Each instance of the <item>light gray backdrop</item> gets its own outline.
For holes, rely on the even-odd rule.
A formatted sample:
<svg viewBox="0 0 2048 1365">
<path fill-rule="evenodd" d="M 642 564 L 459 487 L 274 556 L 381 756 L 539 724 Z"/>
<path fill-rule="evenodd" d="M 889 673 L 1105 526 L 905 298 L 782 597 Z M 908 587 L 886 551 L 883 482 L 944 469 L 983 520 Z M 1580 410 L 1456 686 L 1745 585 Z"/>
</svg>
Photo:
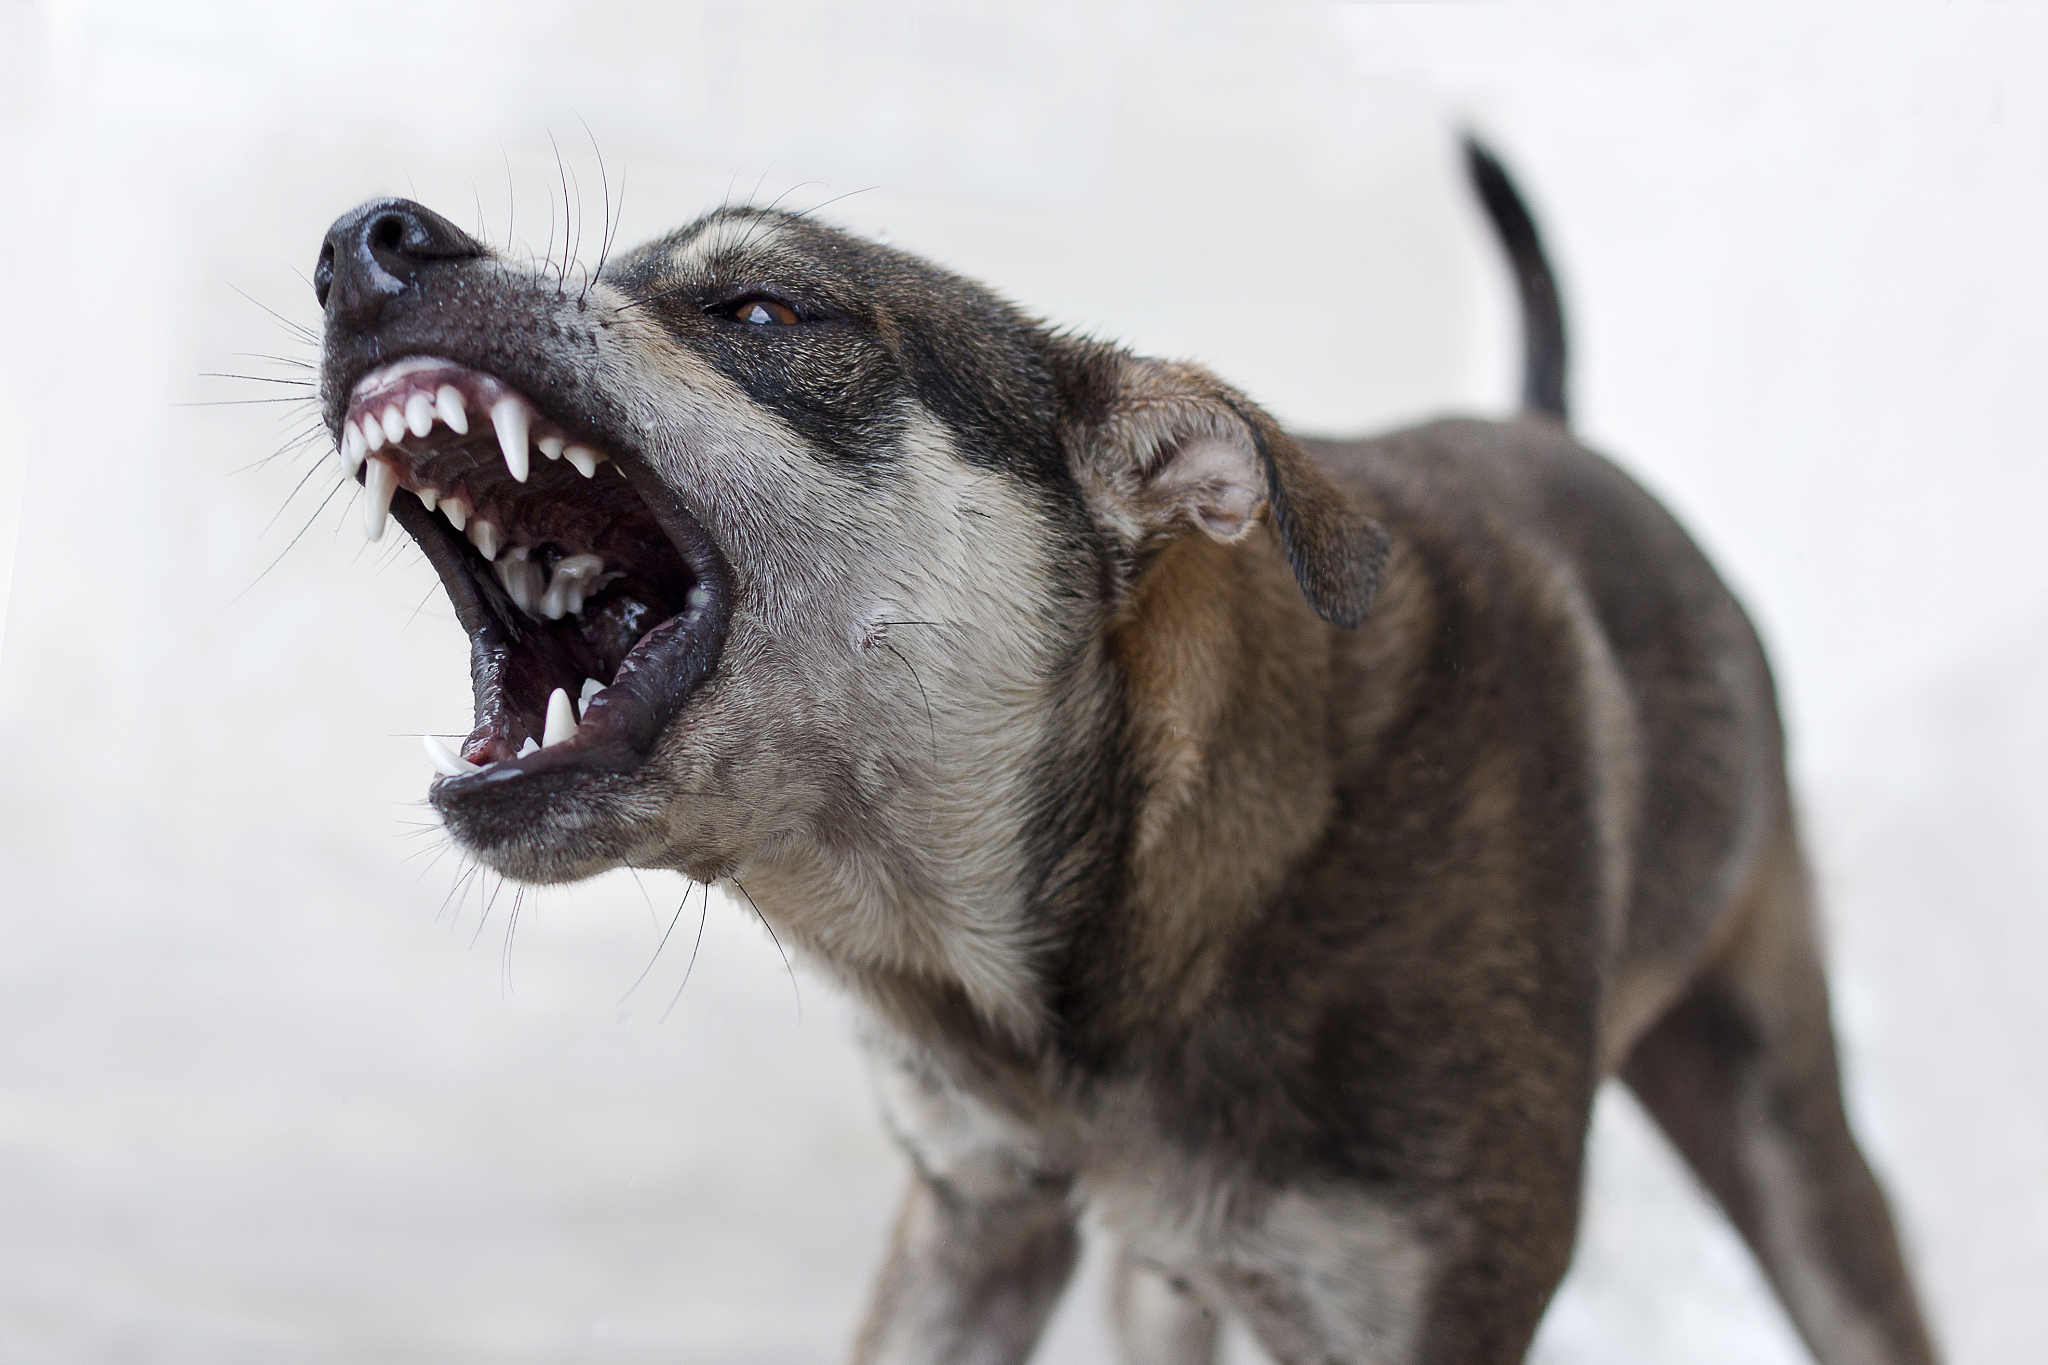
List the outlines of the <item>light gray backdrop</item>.
<svg viewBox="0 0 2048 1365">
<path fill-rule="evenodd" d="M 320 444 L 261 464 L 310 414 L 274 396 L 311 359 L 309 270 L 328 221 L 365 196 L 403 192 L 537 254 L 575 234 L 593 259 L 607 192 L 628 242 L 727 199 L 793 203 L 984 278 L 1043 315 L 1215 367 L 1301 430 L 1359 432 L 1448 410 L 1505 412 L 1515 388 L 1512 314 L 1503 269 L 1460 184 L 1453 132 L 1475 126 L 1506 156 L 1541 215 L 1569 296 L 1580 428 L 1679 510 L 1749 602 L 1777 658 L 1829 917 L 1856 1119 L 1891 1187 L 1955 1361 L 2039 1359 L 2048 1323 L 2048 1119 L 2041 965 L 2048 952 L 2048 731 L 2039 706 L 2048 641 L 2042 374 L 2048 367 L 2048 26 L 2020 5 L 1763 9 L 1031 6 L 0 4 L 0 573 L 8 573 L 0 670 L 0 1361 L 829 1361 L 843 1349 L 901 1174 L 870 1115 L 840 1005 L 733 907 L 714 900 L 686 990 L 698 908 L 660 875 L 522 897 L 457 875 L 426 823 L 418 732 L 467 727 L 466 646 L 416 554 L 362 542 Z M 1789 1362 L 1799 1356 L 1747 1261 L 1625 1097 L 1608 1096 L 1597 1119 L 1583 1251 L 1536 1350 L 1540 1362 Z M 1041 1359 L 1104 1360 L 1094 1287 L 1081 1286 Z"/>
</svg>

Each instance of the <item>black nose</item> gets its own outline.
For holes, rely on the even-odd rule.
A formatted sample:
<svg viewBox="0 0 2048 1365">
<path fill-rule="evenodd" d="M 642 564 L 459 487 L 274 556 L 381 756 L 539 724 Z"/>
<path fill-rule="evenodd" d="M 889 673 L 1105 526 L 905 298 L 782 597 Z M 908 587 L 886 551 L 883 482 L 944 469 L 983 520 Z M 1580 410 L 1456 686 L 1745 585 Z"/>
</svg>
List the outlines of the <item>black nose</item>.
<svg viewBox="0 0 2048 1365">
<path fill-rule="evenodd" d="M 367 202 L 339 218 L 328 231 L 313 275 L 317 301 L 338 319 L 362 326 L 375 322 L 386 304 L 413 285 L 421 271 L 437 263 L 483 256 L 483 246 L 446 219 L 409 200 L 390 198 Z"/>
</svg>

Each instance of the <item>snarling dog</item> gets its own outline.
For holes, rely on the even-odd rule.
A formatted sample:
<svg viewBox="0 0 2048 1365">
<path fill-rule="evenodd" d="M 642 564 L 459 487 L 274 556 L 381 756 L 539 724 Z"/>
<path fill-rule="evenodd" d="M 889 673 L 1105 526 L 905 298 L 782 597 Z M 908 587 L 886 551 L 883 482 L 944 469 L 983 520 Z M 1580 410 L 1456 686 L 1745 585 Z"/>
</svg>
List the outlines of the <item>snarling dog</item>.
<svg viewBox="0 0 2048 1365">
<path fill-rule="evenodd" d="M 1473 148 L 1471 167 L 1520 280 L 1529 358 L 1525 415 L 1509 422 L 1447 421 L 1364 441 L 1300 441 L 1211 373 L 1051 329 L 928 262 L 786 213 L 726 208 L 608 263 L 586 283 L 500 255 L 416 203 L 380 199 L 336 221 L 318 259 L 324 412 L 377 535 L 393 517 L 435 565 L 472 640 L 477 727 L 458 752 L 439 750 L 431 801 L 457 842 L 509 878 L 560 883 L 624 865 L 738 883 L 779 936 L 858 999 L 886 1116 L 914 1173 L 855 1357 L 860 1362 L 1019 1362 L 1027 1357 L 1075 1261 L 1082 1211 L 1118 1243 L 1117 1332 L 1132 1362 L 1211 1362 L 1230 1313 L 1281 1363 L 1518 1361 L 1571 1253 L 1589 1108 L 1603 1077 L 1629 1083 L 1753 1247 L 1814 1354 L 1829 1365 L 1932 1360 L 1884 1200 L 1844 1122 L 1827 998 L 1770 676 L 1751 626 L 1697 548 L 1646 493 L 1567 434 L 1557 296 L 1530 220 L 1496 164 Z"/>
</svg>

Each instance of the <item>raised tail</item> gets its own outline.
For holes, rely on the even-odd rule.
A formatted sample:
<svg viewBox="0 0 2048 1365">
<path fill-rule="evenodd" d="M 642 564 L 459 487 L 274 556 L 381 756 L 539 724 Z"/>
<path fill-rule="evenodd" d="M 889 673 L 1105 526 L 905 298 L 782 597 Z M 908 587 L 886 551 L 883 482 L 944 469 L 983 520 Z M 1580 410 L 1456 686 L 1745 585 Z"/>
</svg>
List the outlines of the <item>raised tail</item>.
<svg viewBox="0 0 2048 1365">
<path fill-rule="evenodd" d="M 1470 177 L 1508 256 L 1514 275 L 1524 334 L 1524 372 L 1522 402 L 1525 410 L 1547 414 L 1562 422 L 1569 421 L 1566 397 L 1567 340 L 1557 285 L 1533 219 L 1500 162 L 1469 133 L 1462 138 Z"/>
</svg>

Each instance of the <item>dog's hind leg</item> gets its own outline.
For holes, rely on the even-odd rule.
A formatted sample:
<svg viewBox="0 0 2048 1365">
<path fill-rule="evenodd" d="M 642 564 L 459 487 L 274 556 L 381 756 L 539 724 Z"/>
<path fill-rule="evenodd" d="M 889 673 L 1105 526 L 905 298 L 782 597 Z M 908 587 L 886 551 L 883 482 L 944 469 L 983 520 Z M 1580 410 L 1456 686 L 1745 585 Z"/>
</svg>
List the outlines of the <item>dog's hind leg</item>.
<svg viewBox="0 0 2048 1365">
<path fill-rule="evenodd" d="M 1935 1359 L 1883 1194 L 1848 1129 L 1817 932 L 1803 863 L 1788 819 L 1736 914 L 1732 936 L 1685 994 L 1634 1046 L 1620 1072 L 1750 1244 L 1811 1351 L 1825 1365 L 1930 1365 Z"/>
<path fill-rule="evenodd" d="M 1111 1320 L 1125 1365 L 1215 1365 L 1218 1355 L 1220 1321 L 1216 1312 L 1190 1286 L 1144 1264 L 1127 1253 L 1119 1253 L 1111 1288 Z"/>
</svg>

